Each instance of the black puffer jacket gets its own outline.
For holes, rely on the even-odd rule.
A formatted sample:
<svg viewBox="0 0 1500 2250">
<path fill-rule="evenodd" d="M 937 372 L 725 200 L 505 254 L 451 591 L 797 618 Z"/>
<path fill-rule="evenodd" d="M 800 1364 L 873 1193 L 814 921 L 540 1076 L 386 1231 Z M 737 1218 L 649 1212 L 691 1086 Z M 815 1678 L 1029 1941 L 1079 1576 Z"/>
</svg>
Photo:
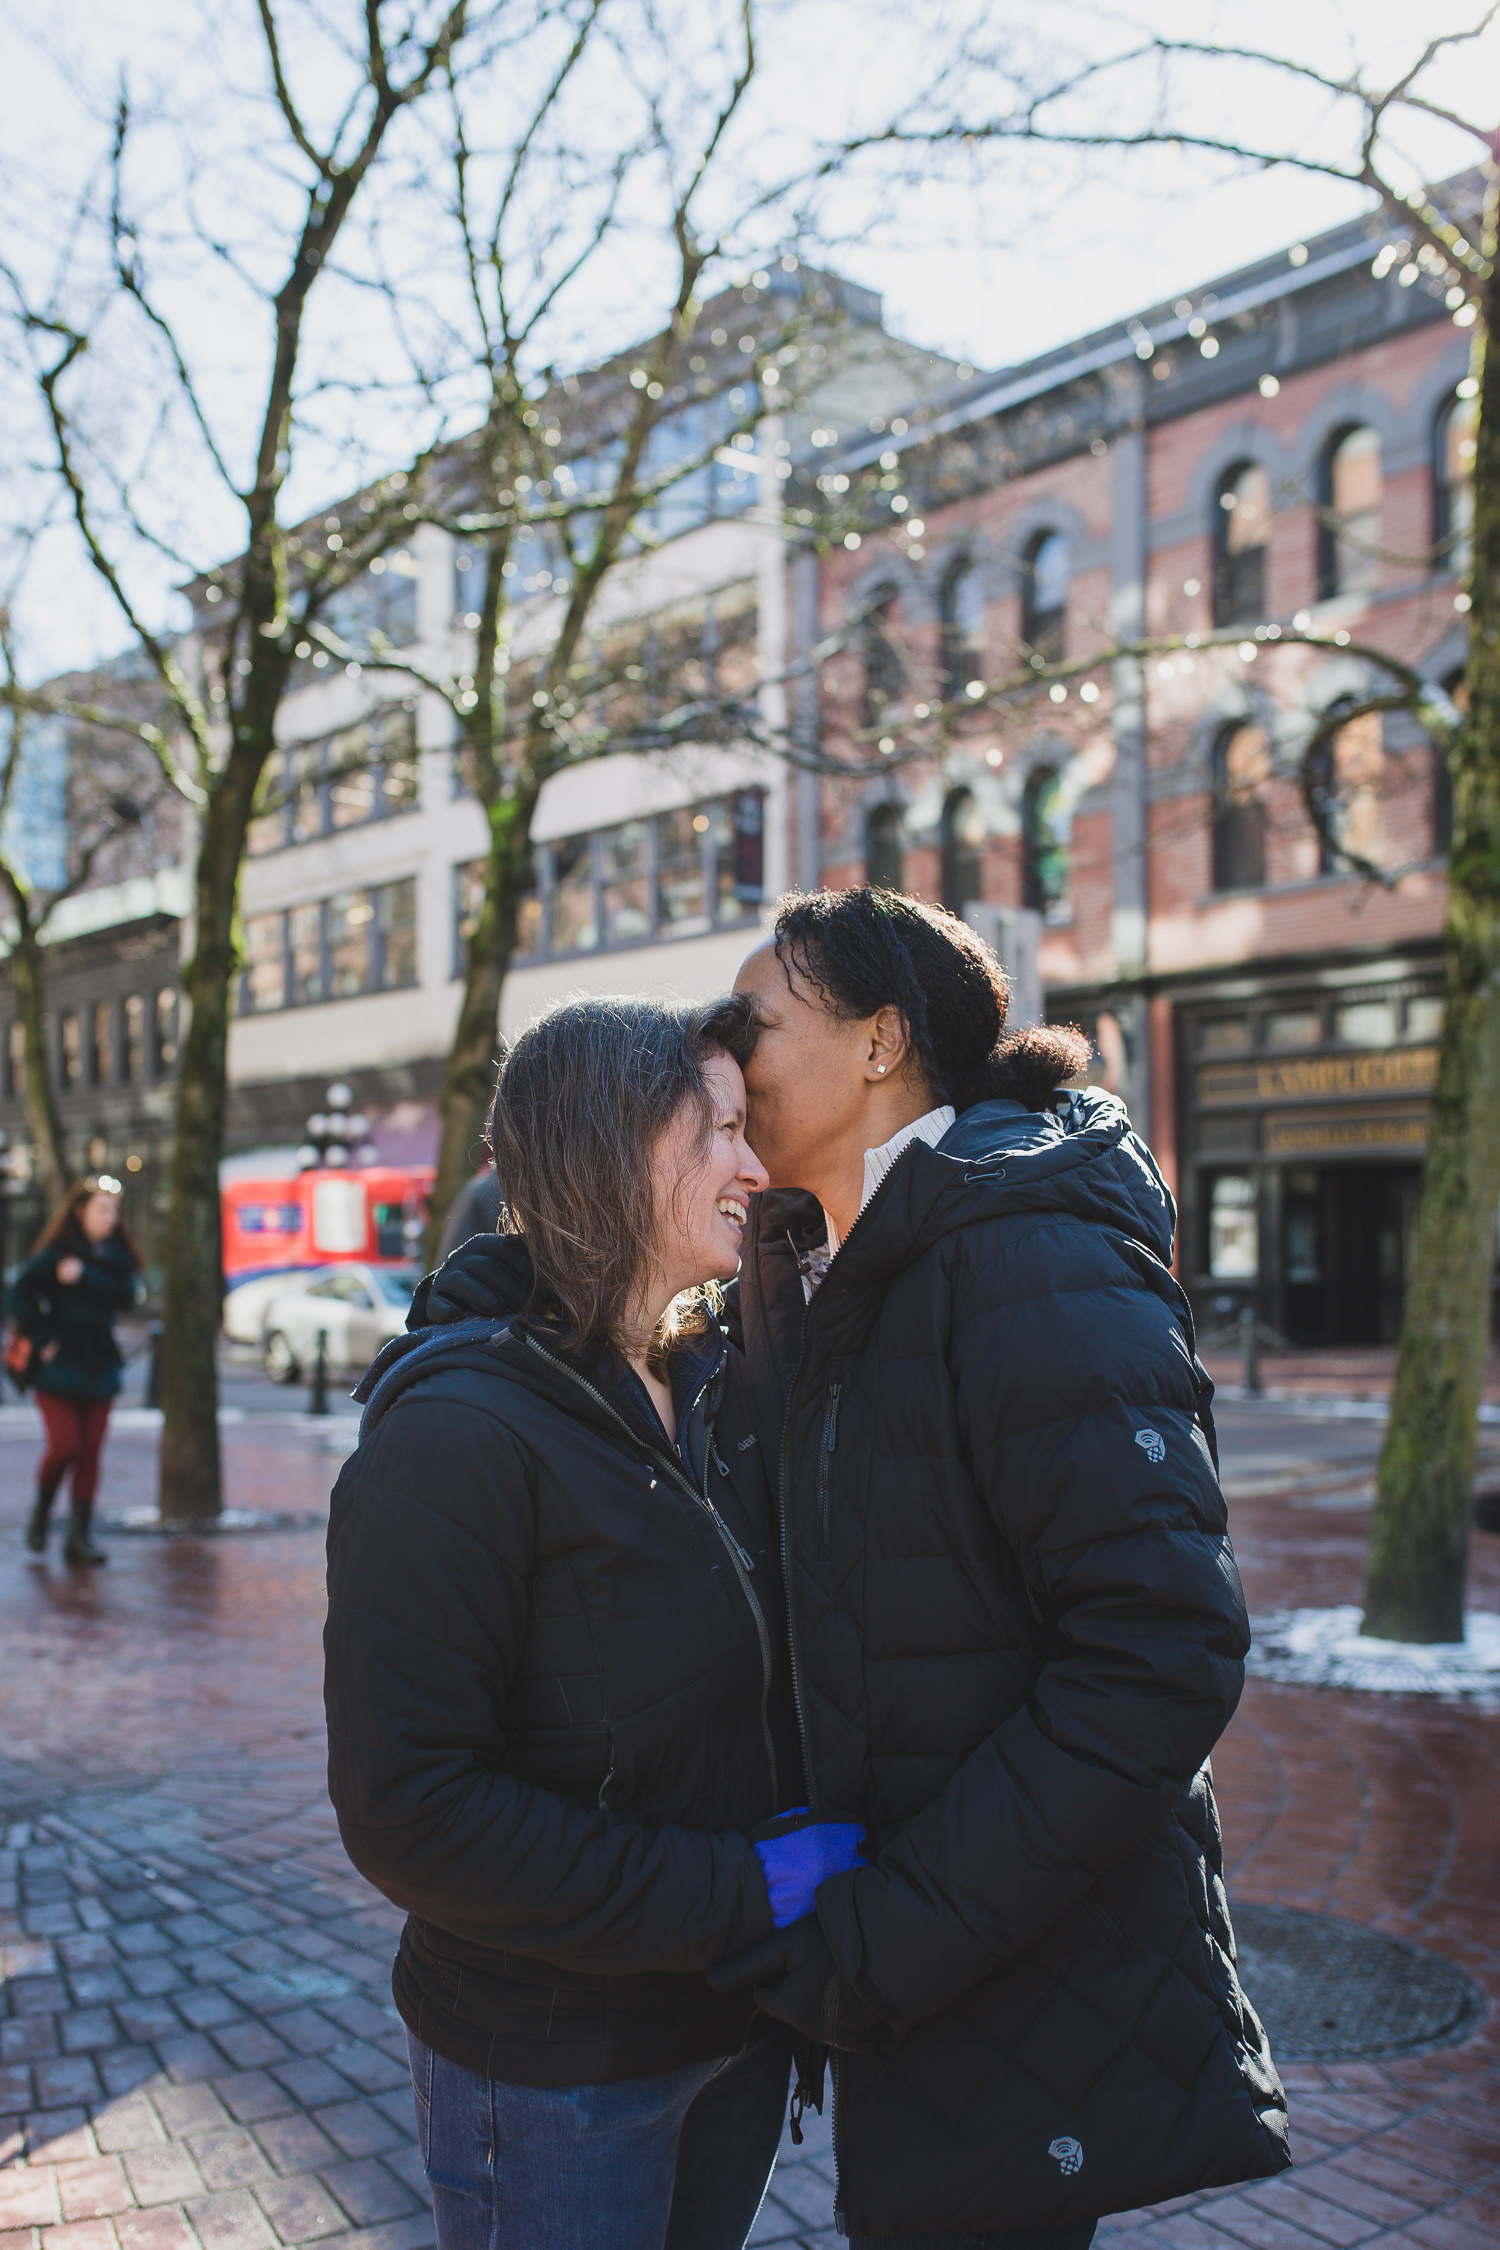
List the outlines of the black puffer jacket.
<svg viewBox="0 0 1500 2250">
<path fill-rule="evenodd" d="M 823 1228 L 807 1198 L 762 1197 L 741 1274 L 741 1310 L 764 1445 L 779 1445 L 795 1665 L 815 1810 L 868 1823 L 877 1863 L 821 1885 L 818 1914 L 840 1970 L 895 2030 L 883 2049 L 836 2058 L 834 2089 L 840 2224 L 853 2234 L 1022 2229 L 1060 2224 L 1282 2169 L 1288 2162 L 1285 2102 L 1262 2031 L 1237 1982 L 1207 1757 L 1237 1705 L 1249 1632 L 1217 1479 L 1207 1377 L 1195 1360 L 1188 1307 L 1170 1272 L 1171 1200 L 1118 1102 L 1092 1092 L 1055 1117 L 1001 1101 L 968 1110 L 935 1151 L 917 1143 L 900 1158 L 848 1237 L 805 1315 L 795 1247 Z"/>
<path fill-rule="evenodd" d="M 727 1351 L 718 1329 L 680 1383 L 679 1459 L 634 1378 L 571 1358 L 542 1324 L 520 1317 L 532 1279 L 521 1244 L 489 1237 L 476 1292 L 471 1252 L 467 1308 L 419 1294 L 413 1321 L 489 1304 L 489 1316 L 397 1340 L 360 1387 L 372 1400 L 360 1442 L 335 1485 L 329 1533 L 329 1611 L 325 1638 L 330 1792 L 350 1859 L 408 1915 L 393 1976 L 399 2010 L 421 2040 L 468 2069 L 517 2083 L 556 2086 L 647 2076 L 741 2048 L 750 2006 L 711 1993 L 701 1971 L 772 1930 L 765 1880 L 746 1835 L 801 1787 L 784 1658 L 771 1504 L 752 1430 L 726 1379 Z"/>
<path fill-rule="evenodd" d="M 116 1317 L 133 1305 L 137 1267 L 131 1252 L 116 1235 L 91 1243 L 79 1227 L 71 1230 L 68 1238 L 39 1252 L 21 1270 L 11 1288 L 9 1303 L 20 1329 L 36 1346 L 34 1386 L 39 1392 L 84 1401 L 100 1401 L 115 1397 L 121 1388 L 123 1361 L 113 1328 Z M 75 1256 L 83 1268 L 77 1280 L 66 1284 L 57 1279 L 58 1264 Z"/>
</svg>

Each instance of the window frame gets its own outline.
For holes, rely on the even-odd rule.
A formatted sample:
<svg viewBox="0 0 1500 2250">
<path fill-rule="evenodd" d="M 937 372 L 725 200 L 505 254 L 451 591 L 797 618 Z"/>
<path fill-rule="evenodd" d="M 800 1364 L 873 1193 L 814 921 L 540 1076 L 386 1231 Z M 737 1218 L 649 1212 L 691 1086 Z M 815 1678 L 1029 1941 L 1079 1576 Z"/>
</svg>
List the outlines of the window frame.
<svg viewBox="0 0 1500 2250">
<path fill-rule="evenodd" d="M 1268 810 L 1262 790 L 1270 778 L 1270 741 L 1265 729 L 1254 718 L 1238 718 L 1226 722 L 1216 732 L 1210 751 L 1211 892 L 1215 897 L 1239 895 L 1266 887 Z M 1240 735 L 1250 729 L 1258 730 L 1265 740 L 1266 773 L 1252 794 L 1235 797 L 1228 763 L 1230 750 Z M 1237 853 L 1257 871 L 1243 879 L 1231 879 Z"/>
<path fill-rule="evenodd" d="M 280 1002 L 272 1006 L 256 1008 L 248 1004 L 252 962 L 242 964 L 236 985 L 234 1011 L 236 1019 L 257 1020 L 308 1007 L 340 1004 L 420 987 L 420 906 L 417 875 L 413 873 L 381 883 L 350 887 L 245 918 L 248 922 L 280 924 L 282 975 Z M 368 981 L 356 991 L 339 994 L 331 990 L 331 914 L 336 901 L 357 899 L 369 902 Z M 316 912 L 317 989 L 301 997 L 293 992 L 292 917 Z M 390 922 L 394 909 L 391 895 L 411 887 L 412 975 L 395 979 L 389 974 Z"/>
<path fill-rule="evenodd" d="M 1373 511 L 1350 511 L 1351 516 L 1365 513 L 1375 515 L 1378 533 L 1384 508 L 1385 488 L 1384 446 L 1378 429 L 1368 421 L 1352 421 L 1340 425 L 1327 439 L 1320 455 L 1317 486 L 1319 507 L 1318 530 L 1318 597 L 1320 601 L 1370 596 L 1378 590 L 1382 568 L 1378 554 L 1355 559 L 1369 568 L 1370 582 L 1356 586 L 1344 583 L 1339 560 L 1345 544 L 1342 531 L 1334 524 L 1336 463 L 1340 451 L 1350 439 L 1368 431 L 1373 441 L 1379 465 L 1379 497 Z"/>
<path fill-rule="evenodd" d="M 1071 543 L 1066 532 L 1054 524 L 1037 529 L 1027 541 L 1022 558 L 1021 615 L 1021 639 L 1028 650 L 1045 664 L 1060 663 L 1066 658 L 1068 612 L 1070 604 L 1073 564 Z M 1043 610 L 1037 605 L 1037 566 L 1046 547 L 1054 540 L 1061 543 L 1067 560 L 1067 572 L 1061 604 Z"/>
<path fill-rule="evenodd" d="M 531 907 L 538 943 L 511 956 L 516 967 L 622 951 L 750 926 L 764 897 L 765 790 L 758 784 L 663 808 L 595 829 L 538 841 L 533 848 L 533 883 L 517 902 L 517 930 Z M 606 863 L 609 837 L 634 826 L 644 828 L 642 872 L 626 880 L 645 882 L 645 927 L 640 933 L 609 940 L 604 935 L 604 891 L 610 879 Z M 675 923 L 663 916 L 660 823 L 679 820 L 686 813 L 698 834 L 704 913 Z M 577 866 L 587 865 L 588 927 L 594 932 L 591 944 L 555 945 L 552 941 L 553 903 L 563 887 L 557 881 L 558 859 L 564 850 L 577 850 Z M 452 874 L 453 977 L 463 976 L 470 923 L 463 907 L 466 880 L 482 861 L 454 862 Z M 725 913 L 725 870 L 731 865 L 735 878 L 728 888 L 745 913 Z M 725 813 L 725 835 L 717 835 L 715 814 Z"/>
<path fill-rule="evenodd" d="M 1254 546 L 1231 553 L 1230 540 L 1236 505 L 1225 505 L 1246 476 L 1259 473 L 1266 481 L 1267 533 L 1271 512 L 1270 478 L 1263 463 L 1245 456 L 1228 467 L 1216 481 L 1212 531 L 1213 564 L 1211 589 L 1213 622 L 1215 629 L 1260 623 L 1266 615 L 1265 584 L 1269 537 Z M 1246 579 L 1253 581 L 1253 599 L 1249 598 L 1240 583 Z"/>
</svg>

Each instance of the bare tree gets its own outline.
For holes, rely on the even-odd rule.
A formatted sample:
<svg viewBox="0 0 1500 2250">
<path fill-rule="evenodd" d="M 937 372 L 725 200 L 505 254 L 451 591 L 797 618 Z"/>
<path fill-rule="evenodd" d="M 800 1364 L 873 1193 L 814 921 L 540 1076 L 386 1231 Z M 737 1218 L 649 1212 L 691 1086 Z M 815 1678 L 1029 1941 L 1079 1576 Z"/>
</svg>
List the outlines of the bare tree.
<svg viewBox="0 0 1500 2250">
<path fill-rule="evenodd" d="M 1433 90 L 1435 77 L 1483 37 L 1500 12 L 1488 6 L 1464 28 L 1414 44 L 1409 66 L 1381 80 L 1356 68 L 1341 72 L 1257 48 L 1155 37 L 1028 85 L 1006 56 L 1007 93 L 996 92 L 997 56 L 979 50 L 947 116 L 927 115 L 864 143 L 887 152 L 963 148 L 969 157 L 1016 142 L 1079 150 L 1196 150 L 1234 165 L 1287 166 L 1368 190 L 1414 268 L 1443 290 L 1456 320 L 1470 330 L 1476 410 L 1470 565 L 1465 580 L 1469 635 L 1462 714 L 1390 651 L 1373 645 L 1362 652 L 1381 675 L 1368 695 L 1333 712 L 1305 743 L 1302 770 L 1307 810 L 1333 852 L 1369 876 L 1392 875 L 1346 847 L 1319 763 L 1335 731 L 1361 715 L 1410 709 L 1446 755 L 1454 806 L 1444 944 L 1444 1019 L 1425 1171 L 1370 1545 L 1363 1631 L 1416 1642 L 1461 1640 L 1477 1422 L 1490 1329 L 1500 1175 L 1500 627 L 1500 359 L 1490 345 L 1500 333 L 1499 179 L 1494 131 Z M 1258 70 L 1272 97 L 1263 110 L 1288 137 L 1205 131 L 1204 114 L 1225 115 L 1226 74 Z M 1477 210 L 1472 175 L 1433 187 L 1402 151 L 1413 128 L 1442 130 L 1472 152 L 1482 189 Z M 1293 96 L 1308 91 L 1325 107 L 1304 133 Z"/>
<path fill-rule="evenodd" d="M 230 987 L 237 966 L 236 897 L 246 837 L 299 642 L 331 600 L 408 527 L 398 481 L 369 488 L 341 537 L 302 536 L 282 519 L 283 496 L 319 390 L 302 371 L 310 308 L 335 269 L 335 255 L 396 122 L 457 66 L 473 32 L 467 0 L 436 0 L 401 13 L 366 0 L 356 38 L 330 57 L 311 18 L 295 24 L 301 72 L 287 55 L 287 25 L 270 0 L 257 0 L 266 112 L 276 121 L 255 152 L 268 239 L 257 244 L 259 270 L 205 229 L 198 243 L 248 290 L 263 319 L 255 354 L 265 371 L 247 429 L 220 428 L 213 380 L 194 370 L 188 343 L 168 313 L 173 243 L 152 270 L 149 221 L 131 208 L 132 108 L 122 91 L 102 183 L 90 181 L 67 229 L 57 268 L 44 288 L 14 265 L 5 271 L 10 329 L 32 370 L 51 447 L 50 475 L 63 496 L 80 549 L 157 682 L 167 716 L 149 737 L 165 783 L 190 806 L 197 825 L 189 956 L 183 968 L 188 1014 L 178 1065 L 166 1254 L 160 1507 L 164 1519 L 209 1518 L 221 1508 L 215 1353 L 221 1286 L 218 1168 L 223 1136 Z M 241 552 L 231 568 L 198 576 L 198 656 L 152 622 L 132 565 L 143 547 L 169 551 L 138 498 L 145 480 L 172 480 L 156 436 L 167 427 L 193 477 L 208 479 L 241 526 Z M 125 351 L 145 354 L 162 411 L 139 460 L 125 467 L 114 456 L 90 366 Z M 186 201 L 192 206 L 193 167 L 182 153 Z M 114 345 L 122 314 L 134 320 L 124 344 Z M 343 79 L 330 113 L 331 69 Z"/>
<path fill-rule="evenodd" d="M 0 755 L 0 890 L 12 924 L 8 955 L 21 1038 L 20 1071 L 25 1112 L 41 1186 L 49 1204 L 61 1200 L 70 1178 L 47 1039 L 46 945 L 57 909 L 108 872 L 112 849 L 139 830 L 163 792 L 154 750 L 156 683 L 136 677 L 117 682 L 117 703 L 102 714 L 88 695 L 93 682 L 55 683 L 46 694 L 25 691 L 17 677 L 15 641 L 8 610 L 0 610 L 0 690 L 4 690 L 4 740 Z M 55 795 L 40 852 L 27 815 L 27 794 L 37 783 Z"/>
</svg>

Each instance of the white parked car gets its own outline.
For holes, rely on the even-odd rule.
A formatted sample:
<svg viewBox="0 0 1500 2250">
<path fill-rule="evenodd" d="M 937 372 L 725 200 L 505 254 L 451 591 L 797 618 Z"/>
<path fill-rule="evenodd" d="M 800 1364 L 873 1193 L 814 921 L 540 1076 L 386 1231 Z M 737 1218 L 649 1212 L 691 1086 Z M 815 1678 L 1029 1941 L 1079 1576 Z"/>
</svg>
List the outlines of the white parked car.
<svg viewBox="0 0 1500 2250">
<path fill-rule="evenodd" d="M 224 1299 L 222 1321 L 223 1332 L 228 1341 L 260 1348 L 263 1344 L 266 1309 L 275 1298 L 305 1291 L 324 1279 L 331 1269 L 323 1264 L 302 1268 L 291 1268 L 235 1282 L 227 1291 Z"/>
<path fill-rule="evenodd" d="M 326 1337 L 326 1364 L 350 1371 L 367 1367 L 387 1341 L 404 1333 L 413 1292 L 421 1275 L 417 1267 L 389 1267 L 352 1263 L 326 1269 L 310 1286 L 272 1297 L 264 1309 L 262 1339 L 263 1364 L 274 1381 L 292 1384 L 315 1365 L 320 1330 Z"/>
</svg>

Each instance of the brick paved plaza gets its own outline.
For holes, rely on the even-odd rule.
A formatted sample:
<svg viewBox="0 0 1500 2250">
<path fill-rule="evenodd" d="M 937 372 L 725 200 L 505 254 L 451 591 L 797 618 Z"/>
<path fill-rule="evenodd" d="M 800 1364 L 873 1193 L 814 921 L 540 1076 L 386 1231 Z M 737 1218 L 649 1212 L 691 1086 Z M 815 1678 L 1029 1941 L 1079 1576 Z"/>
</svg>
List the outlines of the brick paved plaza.
<svg viewBox="0 0 1500 2250">
<path fill-rule="evenodd" d="M 0 1863 L 0 2250 L 269 2250 L 337 2238 L 342 2250 L 422 2250 L 432 2239 L 388 1974 L 399 1918 L 348 1868 L 323 1796 L 319 1633 L 322 1609 L 321 1511 L 350 1425 L 249 1414 L 226 1431 L 230 1504 L 274 1513 L 282 1527 L 199 1540 L 109 1533 L 112 1567 L 88 1575 L 26 1561 L 20 1543 L 34 1446 L 29 1409 L 0 1407 L 0 1795 L 5 1843 Z M 1500 1713 L 1252 1683 L 1216 1762 L 1234 1895 L 1375 1924 L 1459 1961 L 1500 2001 Z M 1298 2169 L 1281 2181 L 1107 2222 L 1100 2243 L 1149 2250 L 1312 2250 L 1369 2243 L 1474 2250 L 1500 2242 L 1500 2037 L 1493 2014 L 1466 2044 L 1389 2062 L 1287 2066 Z M 1250 1410 L 1227 1410 L 1224 1431 L 1235 1531 L 1253 1609 L 1356 1599 L 1376 1424 L 1287 1426 L 1237 1475 L 1256 1433 Z M 827 2129 L 784 2151 L 754 2241 L 833 2245 Z M 109 1441 L 105 1512 L 149 1504 L 155 1432 L 132 1413 Z M 1500 1610 L 1500 1537 L 1476 1536 L 1475 1603 Z M 1288 1447 L 1306 1450 L 1307 1473 L 1279 1468 Z"/>
</svg>

